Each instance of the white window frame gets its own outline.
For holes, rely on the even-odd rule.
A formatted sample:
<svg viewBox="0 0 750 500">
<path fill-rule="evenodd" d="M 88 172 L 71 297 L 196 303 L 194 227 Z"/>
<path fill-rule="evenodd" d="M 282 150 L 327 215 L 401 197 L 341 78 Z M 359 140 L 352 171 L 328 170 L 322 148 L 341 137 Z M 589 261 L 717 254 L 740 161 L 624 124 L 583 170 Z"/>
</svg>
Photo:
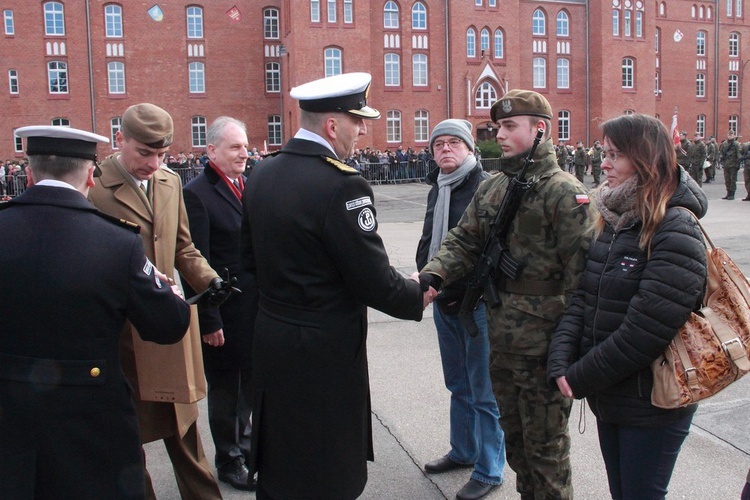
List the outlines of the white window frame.
<svg viewBox="0 0 750 500">
<path fill-rule="evenodd" d="M 419 30 L 427 30 L 427 11 L 425 5 L 421 2 L 415 2 L 412 8 L 412 29 Z"/>
<path fill-rule="evenodd" d="M 383 13 L 383 25 L 385 29 L 399 29 L 399 9 L 397 4 L 393 1 L 389 1 L 385 3 Z"/>
<path fill-rule="evenodd" d="M 117 132 L 121 129 L 122 118 L 119 116 L 110 119 L 110 131 L 111 149 L 119 149 L 117 145 L 116 136 Z"/>
<path fill-rule="evenodd" d="M 320 0 L 311 0 L 310 5 L 310 21 L 314 23 L 320 23 Z"/>
<path fill-rule="evenodd" d="M 58 2 L 48 2 L 44 4 L 44 13 L 45 35 L 48 36 L 65 36 L 65 30 L 64 7 L 62 3 Z"/>
<path fill-rule="evenodd" d="M 280 79 L 281 75 L 280 62 L 268 62 L 265 66 L 265 89 L 267 93 L 280 93 L 281 89 L 281 84 Z"/>
<path fill-rule="evenodd" d="M 104 9 L 105 19 L 105 38 L 123 38 L 122 6 L 115 4 L 106 4 Z"/>
<path fill-rule="evenodd" d="M 329 47 L 324 50 L 324 62 L 325 66 L 324 69 L 326 77 L 334 76 L 342 73 L 342 68 L 343 52 L 341 49 L 334 47 Z"/>
<path fill-rule="evenodd" d="M 268 8 L 263 10 L 264 39 L 277 40 L 279 39 L 279 13 L 278 9 L 272 8 Z"/>
<path fill-rule="evenodd" d="M 267 124 L 268 146 L 281 146 L 283 140 L 282 133 L 283 135 L 281 115 L 270 115 L 267 120 Z"/>
<path fill-rule="evenodd" d="M 204 62 L 194 61 L 189 63 L 189 94 L 205 94 L 206 90 L 205 73 L 205 66 Z"/>
<path fill-rule="evenodd" d="M 19 84 L 18 71 L 15 69 L 8 69 L 9 85 L 9 90 L 10 94 L 15 95 L 20 94 L 20 88 Z"/>
<path fill-rule="evenodd" d="M 336 0 L 327 0 L 327 23 L 337 23 L 337 11 Z"/>
<path fill-rule="evenodd" d="M 504 58 L 504 34 L 501 29 L 497 29 L 494 33 L 493 47 L 494 55 L 495 59 L 500 59 Z"/>
<path fill-rule="evenodd" d="M 353 24 L 353 0 L 343 0 L 344 18 L 344 24 Z"/>
<path fill-rule="evenodd" d="M 60 61 L 51 61 L 47 63 L 48 75 L 48 87 L 49 93 L 57 95 L 62 94 L 68 94 L 69 90 L 68 83 L 68 74 L 67 63 Z M 57 90 L 54 90 L 53 85 L 53 79 L 57 81 Z M 60 80 L 64 80 L 62 84 L 59 84 Z"/>
<path fill-rule="evenodd" d="M 396 53 L 386 53 L 384 56 L 384 69 L 385 87 L 401 87 L 400 55 Z"/>
<path fill-rule="evenodd" d="M 570 37 L 570 23 L 568 14 L 564 11 L 560 11 L 557 16 L 556 23 L 556 31 L 558 37 Z"/>
<path fill-rule="evenodd" d="M 428 62 L 427 55 L 422 53 L 413 54 L 412 61 L 412 66 L 413 86 L 418 87 L 426 87 L 428 84 Z"/>
<path fill-rule="evenodd" d="M 547 87 L 547 62 L 545 58 L 541 57 L 534 57 L 533 60 L 533 88 L 543 89 Z"/>
<path fill-rule="evenodd" d="M 197 115 L 191 118 L 191 139 L 193 148 L 201 148 L 207 146 L 207 122 L 205 116 Z"/>
<path fill-rule="evenodd" d="M 466 33 L 466 42 L 467 46 L 466 54 L 467 58 L 476 58 L 476 32 L 473 28 L 469 28 Z"/>
<path fill-rule="evenodd" d="M 628 57 L 622 59 L 621 64 L 621 85 L 623 89 L 633 89 L 634 87 L 635 63 L 635 59 Z"/>
<path fill-rule="evenodd" d="M 479 85 L 475 94 L 475 109 L 482 110 L 490 109 L 493 104 L 497 101 L 497 92 L 494 86 L 486 81 Z"/>
<path fill-rule="evenodd" d="M 196 6 L 188 6 L 186 10 L 187 34 L 187 38 L 192 39 L 200 39 L 204 38 L 203 13 L 203 8 Z"/>
<path fill-rule="evenodd" d="M 696 76 L 696 98 L 705 98 L 705 91 L 706 75 L 702 73 L 698 73 Z"/>
<path fill-rule="evenodd" d="M 125 65 L 122 61 L 112 61 L 107 63 L 108 89 L 109 94 L 126 94 Z"/>
<path fill-rule="evenodd" d="M 415 142 L 425 142 L 429 141 L 430 132 L 429 123 L 429 111 L 422 109 L 415 112 L 414 125 L 414 138 Z"/>
<path fill-rule="evenodd" d="M 570 89 L 570 60 L 566 58 L 559 58 L 557 61 L 557 89 Z"/>
<path fill-rule="evenodd" d="M 401 112 L 397 110 L 389 110 L 386 114 L 386 139 L 388 143 L 402 143 L 402 127 Z"/>
<path fill-rule="evenodd" d="M 10 36 L 15 35 L 14 18 L 13 10 L 7 9 L 4 12 L 4 25 L 5 35 Z"/>
<path fill-rule="evenodd" d="M 566 110 L 560 110 L 557 115 L 558 141 L 570 141 L 570 127 L 571 119 L 570 112 Z"/>
</svg>

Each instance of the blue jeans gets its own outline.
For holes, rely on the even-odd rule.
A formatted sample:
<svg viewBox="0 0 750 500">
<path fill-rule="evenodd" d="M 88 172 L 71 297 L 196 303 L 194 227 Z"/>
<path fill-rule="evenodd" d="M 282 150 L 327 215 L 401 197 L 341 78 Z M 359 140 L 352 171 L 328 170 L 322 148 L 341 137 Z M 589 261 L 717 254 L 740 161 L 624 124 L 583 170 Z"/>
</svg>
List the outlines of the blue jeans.
<svg viewBox="0 0 750 500">
<path fill-rule="evenodd" d="M 614 500 L 655 500 L 665 498 L 671 477 L 681 446 L 688 434 L 693 415 L 692 413 L 664 427 L 648 428 L 609 424 L 597 420 L 600 447 L 606 467 L 610 491 Z"/>
<path fill-rule="evenodd" d="M 463 464 L 474 464 L 472 479 L 491 484 L 502 484 L 505 463 L 505 453 L 504 434 L 499 424 L 499 413 L 489 376 L 489 346 L 487 332 L 487 321 L 483 304 L 473 314 L 479 329 L 477 338 L 471 338 L 462 326 L 458 316 L 442 315 L 437 305 L 433 308 L 446 387 L 451 393 L 450 416 L 450 439 L 451 449 L 447 456 L 455 462 Z"/>
</svg>

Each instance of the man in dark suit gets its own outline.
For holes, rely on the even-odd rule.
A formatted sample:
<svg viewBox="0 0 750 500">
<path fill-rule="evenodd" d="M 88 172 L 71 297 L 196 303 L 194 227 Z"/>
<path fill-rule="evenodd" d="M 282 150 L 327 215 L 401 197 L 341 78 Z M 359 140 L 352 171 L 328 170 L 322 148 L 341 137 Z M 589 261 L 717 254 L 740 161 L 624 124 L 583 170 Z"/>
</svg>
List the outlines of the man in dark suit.
<svg viewBox="0 0 750 500">
<path fill-rule="evenodd" d="M 367 133 L 366 121 L 381 115 L 365 103 L 371 77 L 364 72 L 321 79 L 293 89 L 290 96 L 300 99 L 302 127 L 277 156 L 265 159 L 254 167 L 243 195 L 242 252 L 243 265 L 258 278 L 259 309 L 254 332 L 253 355 L 253 426 L 250 471 L 258 470 L 257 498 L 353 499 L 361 494 L 367 479 L 366 461 L 373 459 L 366 347 L 368 305 L 398 318 L 420 320 L 424 308 L 436 295 L 435 289 L 421 290 L 420 284 L 403 277 L 391 266 L 377 229 L 372 189 L 356 170 L 342 162 L 353 153 L 358 137 Z"/>
<path fill-rule="evenodd" d="M 176 343 L 186 332 L 190 317 L 189 307 L 168 284 L 165 276 L 157 277 L 155 268 L 146 257 L 137 226 L 101 214 L 85 198 L 94 181 L 97 143 L 108 143 L 107 138 L 68 127 L 20 127 L 15 134 L 28 138 L 26 152 L 31 162 L 26 171 L 31 187 L 0 210 L 0 277 L 0 304 L 15 304 L 0 322 L 0 499 L 104 498 L 144 499 L 143 459 L 134 404 L 120 364 L 118 341 L 127 318 L 135 325 L 143 339 L 163 343 Z"/>
<path fill-rule="evenodd" d="M 121 129 L 116 133 L 118 152 L 106 158 L 100 165 L 102 173 L 89 193 L 92 203 L 103 212 L 137 223 L 141 228 L 141 234 L 148 256 L 159 270 L 172 279 L 175 268 L 194 290 L 203 291 L 219 277 L 192 243 L 184 202 L 180 176 L 161 165 L 172 141 L 174 128 L 172 118 L 164 109 L 149 103 L 132 105 L 123 113 Z M 162 439 L 173 465 L 178 487 L 183 499 L 220 500 L 221 494 L 205 455 L 197 425 L 198 403 L 148 401 L 141 397 L 139 390 L 147 375 L 137 370 L 133 337 L 138 332 L 128 323 L 121 342 L 121 357 L 126 375 L 136 389 L 135 398 L 142 442 L 146 443 Z M 184 377 L 184 370 L 164 363 L 158 377 L 169 379 Z M 193 353 L 191 343 L 201 341 L 187 334 L 183 340 L 184 352 Z M 215 343 L 222 343 L 223 333 L 219 330 L 202 340 Z M 148 498 L 156 499 L 150 477 L 146 472 L 146 489 Z M 160 352 L 149 352 L 147 357 L 159 359 Z"/>
<path fill-rule="evenodd" d="M 250 489 L 245 459 L 250 453 L 250 418 L 252 405 L 251 364 L 252 333 L 257 309 L 257 296 L 254 276 L 240 267 L 240 229 L 242 217 L 241 197 L 245 179 L 243 174 L 248 156 L 248 143 L 245 124 L 233 118 L 223 116 L 216 119 L 207 130 L 207 149 L 209 160 L 201 174 L 186 185 L 183 191 L 193 242 L 217 273 L 222 274 L 226 268 L 230 276 L 237 279 L 236 286 L 242 290 L 242 294 L 234 294 L 219 308 L 199 306 L 201 332 L 207 334 L 223 330 L 223 342 L 210 344 L 208 336 L 203 343 L 204 366 L 208 387 L 208 420 L 216 450 L 215 461 L 219 479 L 238 489 Z M 195 293 L 186 287 L 186 293 L 190 296 Z"/>
</svg>

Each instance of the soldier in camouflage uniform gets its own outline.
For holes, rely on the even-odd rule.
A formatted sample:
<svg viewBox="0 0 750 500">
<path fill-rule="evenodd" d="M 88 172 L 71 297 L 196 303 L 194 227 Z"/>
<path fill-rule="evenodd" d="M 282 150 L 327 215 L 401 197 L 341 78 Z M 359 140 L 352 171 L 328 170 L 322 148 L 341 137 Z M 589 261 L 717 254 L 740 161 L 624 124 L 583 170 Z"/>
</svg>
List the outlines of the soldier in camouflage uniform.
<svg viewBox="0 0 750 500">
<path fill-rule="evenodd" d="M 679 164 L 688 171 L 689 169 L 689 160 L 688 151 L 690 146 L 690 142 L 687 138 L 687 132 L 681 132 L 680 135 L 681 139 L 679 144 L 675 147 L 678 165 Z"/>
<path fill-rule="evenodd" d="M 582 141 L 578 141 L 574 157 L 575 176 L 582 184 L 584 181 L 584 176 L 588 162 L 588 156 L 587 152 L 584 147 Z"/>
<path fill-rule="evenodd" d="M 501 173 L 485 181 L 478 189 L 457 226 L 451 230 L 438 253 L 422 270 L 432 275 L 434 283 L 450 284 L 471 273 L 485 243 L 492 222 L 512 177 L 520 171 L 538 128 L 545 129 L 545 138 L 536 151 L 533 164 L 527 170 L 527 178 L 534 179 L 534 185 L 525 195 L 506 242 L 511 257 L 522 265 L 521 279 L 513 281 L 500 278 L 495 284 L 502 303 L 487 310 L 490 345 L 490 375 L 501 416 L 501 425 L 506 436 L 507 461 L 517 475 L 516 487 L 522 499 L 568 499 L 573 497 L 569 456 L 570 442 L 567 425 L 572 402 L 547 384 L 545 369 L 549 342 L 582 270 L 589 241 L 588 230 L 593 210 L 583 185 L 571 175 L 561 170 L 557 163 L 552 142 L 549 138 L 552 111 L 545 97 L 533 91 L 512 90 L 492 106 L 491 117 L 498 125 L 497 139 L 505 155 L 501 161 Z"/>
<path fill-rule="evenodd" d="M 727 141 L 720 147 L 720 158 L 723 166 L 727 195 L 721 199 L 730 200 L 734 200 L 736 188 L 736 183 L 738 174 L 741 155 L 741 144 L 736 140 L 734 132 L 730 131 L 727 137 Z"/>
<path fill-rule="evenodd" d="M 590 152 L 591 163 L 592 167 L 593 183 L 594 188 L 600 184 L 601 167 L 602 161 L 602 149 L 600 141 L 596 140 L 593 147 Z"/>
<path fill-rule="evenodd" d="M 689 167 L 687 169 L 693 179 L 700 185 L 702 185 L 703 171 L 703 165 L 707 157 L 707 148 L 699 133 L 694 133 L 694 139 L 687 150 L 688 154 L 688 160 Z"/>
<path fill-rule="evenodd" d="M 704 183 L 709 183 L 713 181 L 715 177 L 716 167 L 718 160 L 719 153 L 718 152 L 718 147 L 714 137 L 710 136 L 708 141 L 707 148 L 707 160 L 709 163 L 709 167 L 705 169 L 705 178 Z"/>
<path fill-rule="evenodd" d="M 563 170 L 566 170 L 566 166 L 568 154 L 568 151 L 564 141 L 560 141 L 557 147 L 556 152 L 556 157 L 558 166 Z"/>
</svg>

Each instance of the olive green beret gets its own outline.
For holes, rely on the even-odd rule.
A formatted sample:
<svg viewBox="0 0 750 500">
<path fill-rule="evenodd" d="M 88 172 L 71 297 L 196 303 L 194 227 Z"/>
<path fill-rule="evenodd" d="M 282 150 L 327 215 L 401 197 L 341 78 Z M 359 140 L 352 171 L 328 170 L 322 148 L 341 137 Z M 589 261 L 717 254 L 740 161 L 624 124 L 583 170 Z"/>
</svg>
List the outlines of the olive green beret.
<svg viewBox="0 0 750 500">
<path fill-rule="evenodd" d="M 538 93 L 533 91 L 515 89 L 509 91 L 499 100 L 494 103 L 490 111 L 491 118 L 495 123 L 505 118 L 522 115 L 539 117 L 548 119 L 552 119 L 552 112 L 550 104 L 545 97 Z"/>
<path fill-rule="evenodd" d="M 173 121 L 170 115 L 163 109 L 155 105 L 148 103 L 141 103 L 129 107 L 122 116 L 121 131 L 125 136 L 136 140 L 152 148 L 163 148 L 168 146 L 172 143 L 173 133 Z"/>
</svg>

